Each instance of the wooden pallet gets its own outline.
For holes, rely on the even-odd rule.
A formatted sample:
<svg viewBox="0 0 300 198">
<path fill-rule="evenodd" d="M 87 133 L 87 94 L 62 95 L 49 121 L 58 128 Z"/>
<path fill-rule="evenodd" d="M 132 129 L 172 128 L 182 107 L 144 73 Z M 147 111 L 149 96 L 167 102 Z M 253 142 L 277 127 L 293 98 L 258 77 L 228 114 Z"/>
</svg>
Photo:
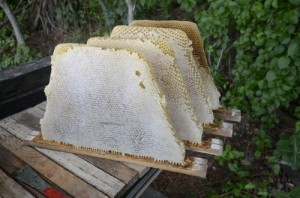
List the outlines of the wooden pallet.
<svg viewBox="0 0 300 198">
<path fill-rule="evenodd" d="M 220 108 L 218 109 L 213 111 L 214 115 L 215 118 L 226 121 L 235 122 L 240 122 L 241 120 L 241 111 L 237 109 L 230 109 Z"/>
<path fill-rule="evenodd" d="M 119 161 L 122 162 L 131 163 L 143 166 L 161 169 L 174 172 L 195 176 L 201 177 L 205 178 L 207 169 L 207 160 L 205 159 L 190 156 L 186 157 L 184 166 L 175 165 L 165 162 L 163 163 L 154 161 L 153 159 L 145 158 L 139 158 L 128 155 L 125 155 L 113 153 L 103 153 L 100 151 L 89 149 L 81 148 L 77 148 L 71 145 L 67 145 L 54 142 L 48 142 L 43 140 L 42 136 L 39 132 L 33 131 L 30 135 L 26 137 L 26 144 L 35 147 L 40 147 L 37 149 L 47 155 L 47 149 L 55 150 L 84 155 L 90 156 Z M 42 150 L 39 148 L 44 148 Z"/>
<path fill-rule="evenodd" d="M 199 153 L 203 153 L 213 155 L 222 155 L 223 149 L 223 141 L 219 139 L 212 138 L 210 139 L 203 139 L 203 143 L 200 145 L 194 145 L 187 142 L 184 142 L 186 147 L 186 150 L 193 151 Z"/>
<path fill-rule="evenodd" d="M 91 152 L 90 150 L 71 148 L 65 147 L 61 144 L 53 146 L 51 145 L 47 145 L 46 142 L 42 142 L 41 139 L 38 142 L 32 141 L 39 133 L 35 132 L 29 136 L 30 141 L 26 142 L 30 145 L 43 148 L 53 149 L 61 151 L 66 151 L 72 153 L 80 154 L 87 157 L 90 156 L 95 156 L 104 159 L 111 159 L 119 161 L 157 168 L 168 170 L 201 177 L 205 177 L 207 165 L 207 161 L 204 159 L 190 158 L 188 159 L 193 159 L 190 163 L 189 169 L 185 169 L 170 165 L 163 164 L 152 161 L 148 159 L 137 158 L 137 159 L 131 157 L 125 156 L 126 157 L 115 156 L 115 154 L 111 154 L 103 156 L 103 154 L 96 152 Z M 36 131 L 40 131 L 39 121 L 43 116 L 45 111 L 46 101 L 36 106 L 11 117 L 21 123 L 25 123 Z M 185 142 L 186 148 L 188 150 L 200 153 L 208 154 L 213 155 L 221 155 L 223 150 L 223 144 L 222 140 L 214 138 L 203 138 L 203 144 L 199 145 L 195 145 Z M 204 133 L 226 137 L 231 137 L 233 132 L 233 125 L 234 124 L 218 120 L 214 124 L 204 125 Z M 227 117 L 227 120 L 238 120 L 237 118 L 237 114 Z M 229 115 L 228 111 L 222 110 L 221 115 Z M 39 151 L 43 153 L 44 149 Z M 232 118 L 235 116 L 235 119 Z"/>
<path fill-rule="evenodd" d="M 141 166 L 133 164 L 125 163 L 83 155 L 77 155 L 69 153 L 38 148 L 34 148 L 24 145 L 25 138 L 34 130 L 39 130 L 39 117 L 43 116 L 43 112 L 38 111 L 38 109 L 32 108 L 16 114 L 7 118 L 0 120 L 0 167 L 5 173 L 0 176 L 7 179 L 4 189 L 0 188 L 0 194 L 6 197 L 19 197 L 20 192 L 25 197 L 44 197 L 43 193 L 21 182 L 14 178 L 20 171 L 29 166 L 45 181 L 51 186 L 66 195 L 70 195 L 74 197 L 117 197 L 121 196 L 149 171 L 149 167 Z"/>
</svg>

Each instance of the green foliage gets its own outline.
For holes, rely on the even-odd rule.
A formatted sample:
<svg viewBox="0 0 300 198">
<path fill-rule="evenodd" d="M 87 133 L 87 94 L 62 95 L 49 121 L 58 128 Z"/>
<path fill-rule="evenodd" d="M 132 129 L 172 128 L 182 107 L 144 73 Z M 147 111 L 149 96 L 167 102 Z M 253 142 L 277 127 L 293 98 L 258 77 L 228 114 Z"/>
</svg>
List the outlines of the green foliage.
<svg viewBox="0 0 300 198">
<path fill-rule="evenodd" d="M 9 67 L 25 63 L 37 58 L 39 58 L 41 55 L 28 47 L 29 46 L 23 45 L 18 45 L 12 28 L 10 23 L 8 22 L 9 23 L 2 25 L 4 26 L 0 28 L 0 71 Z M 0 8 L 0 21 L 4 21 L 5 17 L 4 11 Z M 17 1 L 16 3 L 11 5 L 15 6 L 18 5 Z M 24 35 L 25 39 L 28 35 Z M 23 19 L 22 17 L 21 15 L 21 19 Z"/>
<path fill-rule="evenodd" d="M 274 194 L 274 197 L 279 198 L 299 198 L 300 196 L 300 187 L 295 187 L 289 192 L 285 192 L 281 190 L 276 190 Z"/>
<path fill-rule="evenodd" d="M 274 0 L 267 0 L 263 2 L 258 0 L 253 1 L 237 0 L 239 1 L 228 0 L 208 0 L 208 3 L 203 3 L 199 11 L 195 13 L 195 18 L 198 23 L 208 49 L 208 56 L 212 66 L 213 70 L 220 70 L 228 74 L 224 79 L 225 82 L 234 82 L 228 87 L 224 87 L 229 90 L 223 100 L 230 106 L 240 108 L 244 112 L 254 118 L 260 118 L 264 127 L 271 127 L 278 121 L 275 113 L 275 109 L 280 108 L 289 108 L 292 102 L 299 98 L 300 88 L 300 52 L 299 48 L 300 38 L 299 27 L 300 7 L 298 1 L 292 1 L 286 2 Z"/>
<path fill-rule="evenodd" d="M 245 156 L 244 152 L 233 149 L 230 145 L 226 145 L 224 150 L 222 156 L 216 156 L 215 158 L 219 163 L 219 165 L 223 166 L 227 165 L 227 167 L 231 174 L 226 181 L 221 184 L 221 187 L 224 193 L 224 195 L 216 196 L 215 192 L 211 191 L 207 192 L 209 197 L 224 197 L 222 196 L 231 197 L 253 197 L 256 195 L 263 197 L 268 197 L 270 194 L 269 190 L 269 186 L 273 183 L 273 180 L 268 177 L 270 173 L 267 169 L 265 172 L 266 176 L 264 180 L 255 180 L 252 178 L 253 172 L 257 171 L 253 165 Z"/>
<path fill-rule="evenodd" d="M 265 150 L 265 149 L 269 149 L 272 148 L 272 140 L 266 135 L 265 131 L 261 130 L 260 130 L 257 135 L 252 138 L 252 142 L 256 145 L 257 149 L 254 154 L 256 156 L 254 157 L 260 158 Z"/>
<path fill-rule="evenodd" d="M 293 135 L 291 136 L 286 133 L 282 133 L 279 140 L 276 145 L 276 149 L 274 153 L 274 156 L 278 159 L 282 158 L 281 159 L 286 162 L 290 164 L 291 164 L 292 169 L 299 170 L 300 168 L 300 121 L 296 123 L 296 129 Z"/>
</svg>

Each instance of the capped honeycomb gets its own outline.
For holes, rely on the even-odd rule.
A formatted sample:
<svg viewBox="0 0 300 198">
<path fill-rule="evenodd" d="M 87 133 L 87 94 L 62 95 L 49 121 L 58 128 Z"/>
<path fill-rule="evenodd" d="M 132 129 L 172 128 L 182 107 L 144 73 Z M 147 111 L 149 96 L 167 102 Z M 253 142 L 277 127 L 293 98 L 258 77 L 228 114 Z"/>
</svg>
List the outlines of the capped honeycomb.
<svg viewBox="0 0 300 198">
<path fill-rule="evenodd" d="M 129 49 L 108 49 L 90 46 L 71 44 L 61 44 L 56 47 L 52 59 L 52 68 L 50 82 L 45 91 L 47 98 L 47 103 L 45 115 L 41 122 L 41 127 L 43 138 L 48 141 L 52 141 L 98 150 L 104 153 L 109 152 L 128 154 L 135 156 L 152 158 L 156 160 L 179 164 L 184 164 L 185 149 L 183 144 L 175 130 L 168 113 L 164 94 L 160 89 L 155 79 L 151 65 L 141 54 Z"/>
<path fill-rule="evenodd" d="M 220 95 L 214 83 L 206 58 L 205 54 L 203 41 L 201 37 L 200 32 L 196 24 L 192 22 L 186 21 L 181 21 L 171 20 L 165 21 L 143 20 L 137 20 L 130 23 L 130 26 L 154 27 L 169 28 L 178 29 L 184 31 L 192 42 L 193 52 L 196 61 L 199 66 L 201 77 L 206 94 L 210 97 L 213 110 L 214 109 L 219 109 L 220 105 L 219 101 Z"/>
<path fill-rule="evenodd" d="M 202 123 L 209 123 L 213 122 L 213 118 L 212 107 L 210 99 L 206 94 L 204 90 L 201 75 L 194 58 L 192 52 L 193 54 L 192 42 L 187 36 L 185 32 L 177 29 L 163 28 L 148 27 L 132 26 L 116 26 L 111 33 L 111 37 L 122 38 L 140 38 L 155 39 L 164 40 L 168 42 L 173 49 L 175 54 L 176 61 L 183 78 L 186 87 L 191 101 L 195 112 L 199 121 Z"/>
<path fill-rule="evenodd" d="M 140 39 L 131 39 L 113 38 L 95 37 L 89 39 L 87 43 L 89 45 L 105 48 L 115 48 L 135 50 L 144 55 L 147 61 L 151 63 L 154 75 L 160 88 L 161 88 L 166 97 L 166 101 L 167 109 L 175 128 L 181 139 L 192 143 L 201 144 L 202 133 L 203 131 L 202 125 L 198 120 L 195 114 L 186 89 L 179 69 L 176 62 L 174 52 L 167 42 L 162 40 Z M 136 71 L 136 75 L 142 78 L 144 74 L 139 71 Z"/>
</svg>

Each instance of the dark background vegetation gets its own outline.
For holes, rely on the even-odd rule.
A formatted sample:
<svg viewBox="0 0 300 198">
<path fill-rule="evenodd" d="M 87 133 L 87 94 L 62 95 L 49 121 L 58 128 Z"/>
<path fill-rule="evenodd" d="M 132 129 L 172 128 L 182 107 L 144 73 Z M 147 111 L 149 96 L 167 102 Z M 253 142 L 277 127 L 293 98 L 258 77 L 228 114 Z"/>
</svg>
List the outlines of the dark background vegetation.
<svg viewBox="0 0 300 198">
<path fill-rule="evenodd" d="M 300 104 L 299 100 L 300 86 L 300 35 L 299 30 L 300 0 L 281 1 L 277 0 L 198 0 L 137 0 L 132 2 L 135 6 L 134 19 L 173 20 L 184 20 L 193 21 L 198 25 L 205 43 L 206 54 L 217 86 L 223 95 L 222 102 L 225 106 L 241 109 L 243 113 L 243 120 L 235 129 L 234 137 L 229 139 L 222 138 L 226 144 L 223 155 L 215 158 L 211 157 L 207 180 L 166 172 L 162 173 L 152 186 L 170 197 L 300 197 L 299 178 L 300 158 Z M 85 43 L 88 38 L 94 36 L 108 36 L 113 26 L 121 24 L 127 24 L 127 6 L 125 1 L 99 0 L 47 0 L 9 0 L 7 3 L 16 19 L 24 39 L 24 43 L 17 42 L 12 26 L 3 9 L 0 9 L 0 71 L 4 69 L 46 56 L 50 55 L 57 44 L 63 42 L 78 42 Z M 0 5 L 5 1 L 0 0 Z"/>
</svg>

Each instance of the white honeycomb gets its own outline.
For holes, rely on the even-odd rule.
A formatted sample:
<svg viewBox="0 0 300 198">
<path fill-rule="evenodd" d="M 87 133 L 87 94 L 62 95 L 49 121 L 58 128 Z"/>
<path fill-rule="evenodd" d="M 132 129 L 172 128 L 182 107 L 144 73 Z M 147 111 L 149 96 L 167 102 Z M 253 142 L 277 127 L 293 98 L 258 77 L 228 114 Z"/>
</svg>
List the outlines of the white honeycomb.
<svg viewBox="0 0 300 198">
<path fill-rule="evenodd" d="M 172 49 L 166 41 L 159 40 L 137 39 L 106 38 L 100 37 L 95 37 L 88 40 L 87 44 L 104 48 L 117 48 L 135 50 L 143 54 L 147 60 L 152 64 L 153 72 L 161 89 L 166 96 L 167 108 L 175 128 L 181 139 L 192 143 L 201 144 L 202 133 L 203 131 L 202 125 L 198 120 L 194 112 L 186 89 L 181 75 L 175 59 L 175 55 Z M 143 74 L 138 71 L 137 75 L 143 76 Z"/>
<path fill-rule="evenodd" d="M 95 149 L 104 152 L 111 152 L 124 153 L 136 156 L 152 158 L 161 161 L 167 161 L 172 163 L 183 164 L 185 156 L 185 149 L 183 144 L 176 133 L 166 109 L 165 98 L 158 86 L 152 72 L 151 66 L 142 55 L 132 50 L 104 49 L 96 47 L 72 44 L 63 44 L 56 47 L 52 60 L 52 69 L 50 82 L 45 91 L 47 98 L 47 104 L 45 116 L 41 121 L 42 134 L 45 140 L 65 143 L 80 147 Z"/>
<path fill-rule="evenodd" d="M 193 52 L 194 57 L 200 71 L 201 77 L 203 84 L 205 93 L 209 96 L 212 105 L 212 109 L 217 109 L 221 106 L 219 102 L 220 94 L 215 85 L 205 56 L 203 40 L 202 40 L 199 29 L 195 23 L 187 21 L 183 21 L 169 20 L 165 21 L 147 20 L 135 20 L 130 23 L 130 26 L 154 27 L 168 28 L 172 28 L 177 29 L 184 31 L 192 42 Z"/>
<path fill-rule="evenodd" d="M 211 103 L 209 98 L 206 94 L 204 90 L 200 72 L 194 59 L 193 54 L 192 42 L 187 36 L 185 32 L 177 29 L 165 28 L 146 27 L 132 26 L 116 26 L 111 33 L 111 37 L 124 38 L 136 38 L 159 39 L 164 40 L 169 42 L 173 49 L 175 53 L 177 63 L 181 73 L 188 92 L 189 96 L 198 119 L 202 123 L 212 123 L 214 118 L 213 116 Z"/>
</svg>

